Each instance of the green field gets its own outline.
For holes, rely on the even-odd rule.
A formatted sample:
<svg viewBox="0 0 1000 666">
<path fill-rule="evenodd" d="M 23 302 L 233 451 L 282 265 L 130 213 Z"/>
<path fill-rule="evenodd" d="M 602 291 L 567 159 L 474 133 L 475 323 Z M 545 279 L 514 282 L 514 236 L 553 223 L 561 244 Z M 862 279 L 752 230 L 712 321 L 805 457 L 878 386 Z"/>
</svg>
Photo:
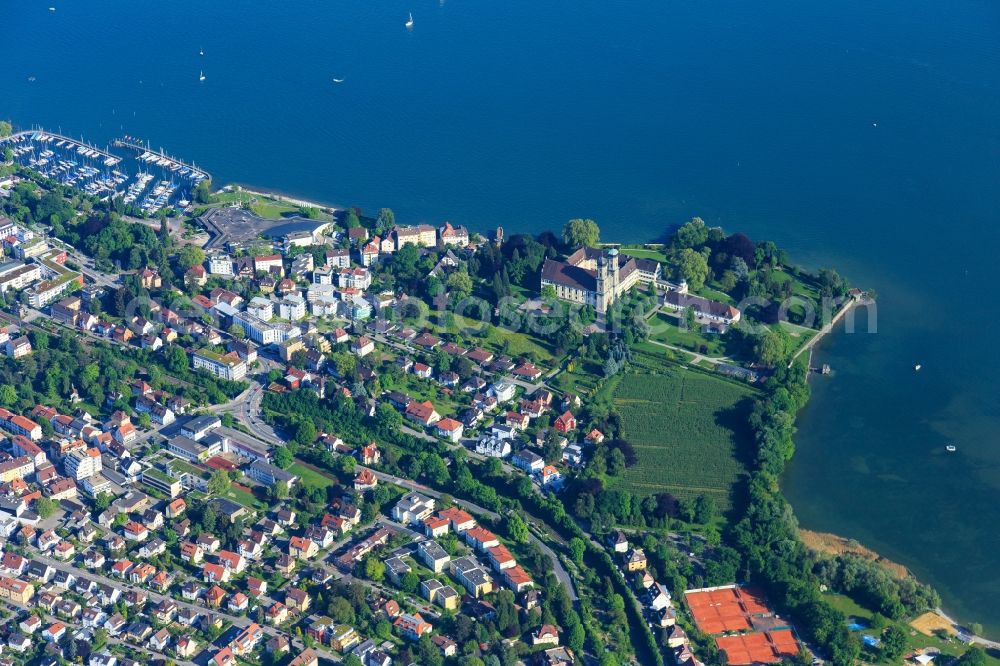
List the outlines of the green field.
<svg viewBox="0 0 1000 666">
<path fill-rule="evenodd" d="M 461 345 L 471 347 L 479 346 L 496 354 L 504 354 L 514 357 L 528 356 L 541 366 L 543 370 L 549 369 L 554 363 L 554 355 L 550 342 L 525 331 L 515 331 L 499 326 L 491 326 L 489 336 L 485 338 L 469 335 L 465 335 L 456 340 L 454 336 L 467 332 L 460 329 L 460 324 L 474 331 L 480 330 L 485 325 L 470 314 L 463 320 L 456 320 L 452 326 L 448 327 L 429 322 L 424 323 L 426 328 L 437 335 L 446 335 Z"/>
<path fill-rule="evenodd" d="M 684 349 L 706 354 L 710 356 L 719 357 L 725 356 L 723 339 L 721 335 L 704 334 L 699 330 L 682 330 L 679 326 L 682 320 L 678 317 L 661 311 L 648 320 L 650 331 L 650 338 L 657 341 Z M 699 352 L 703 346 L 705 351 Z"/>
<path fill-rule="evenodd" d="M 407 374 L 402 376 L 394 382 L 393 389 L 400 391 L 412 398 L 419 401 L 429 400 L 441 416 L 456 417 L 460 414 L 463 404 L 456 400 L 455 396 L 465 396 L 460 391 L 450 396 L 443 392 L 442 388 L 434 381 L 421 378 L 411 374 Z"/>
<path fill-rule="evenodd" d="M 310 487 L 320 487 L 325 488 L 334 484 L 333 480 L 315 470 L 305 466 L 297 462 L 289 467 L 287 471 L 300 477 L 303 486 Z"/>
<path fill-rule="evenodd" d="M 597 386 L 603 373 L 602 366 L 592 361 L 582 358 L 577 358 L 570 362 L 565 370 L 557 375 L 550 384 L 561 391 L 577 394 L 581 396 L 589 395 Z"/>
<path fill-rule="evenodd" d="M 713 498 L 722 510 L 733 506 L 736 486 L 747 473 L 744 463 L 752 444 L 747 420 L 753 389 L 694 370 L 664 365 L 661 374 L 626 374 L 618 384 L 614 393 L 614 403 L 623 420 L 624 438 L 632 443 L 639 458 L 638 463 L 627 470 L 618 485 L 640 496 L 666 491 L 679 498 L 693 499 L 702 493 Z"/>
<path fill-rule="evenodd" d="M 813 338 L 817 335 L 818 331 L 791 323 L 783 320 L 779 325 L 790 335 L 794 344 L 791 353 L 795 352 L 808 343 Z"/>
<path fill-rule="evenodd" d="M 667 258 L 665 254 L 662 250 L 650 249 L 628 248 L 621 248 L 620 250 L 621 254 L 642 259 L 651 259 L 660 262 L 661 264 L 666 262 Z"/>
<path fill-rule="evenodd" d="M 215 202 L 223 204 L 241 202 L 249 205 L 251 211 L 261 217 L 271 219 L 280 219 L 294 215 L 301 215 L 305 212 L 303 208 L 286 201 L 281 201 L 274 197 L 257 195 L 244 191 L 234 192 L 230 191 L 215 195 Z M 322 213 L 321 218 L 327 220 L 331 219 L 330 215 Z"/>
<path fill-rule="evenodd" d="M 268 507 L 265 503 L 259 500 L 252 494 L 240 488 L 231 485 L 222 496 L 241 505 L 253 511 L 266 511 Z"/>
</svg>

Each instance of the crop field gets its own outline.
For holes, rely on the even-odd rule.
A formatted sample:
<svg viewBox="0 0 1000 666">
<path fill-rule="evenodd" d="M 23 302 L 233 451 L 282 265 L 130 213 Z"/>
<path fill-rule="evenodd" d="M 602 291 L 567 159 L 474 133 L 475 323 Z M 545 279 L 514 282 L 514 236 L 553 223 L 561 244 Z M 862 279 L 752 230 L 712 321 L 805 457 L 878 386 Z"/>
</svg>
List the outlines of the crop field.
<svg viewBox="0 0 1000 666">
<path fill-rule="evenodd" d="M 641 497 L 665 491 L 679 498 L 693 499 L 701 494 L 712 497 L 720 509 L 727 510 L 733 506 L 735 488 L 747 472 L 744 461 L 750 456 L 752 441 L 747 421 L 754 389 L 692 370 L 664 365 L 659 374 L 626 374 L 614 392 L 614 403 L 623 420 L 624 438 L 631 442 L 638 456 L 638 463 L 628 469 L 618 485 Z"/>
</svg>

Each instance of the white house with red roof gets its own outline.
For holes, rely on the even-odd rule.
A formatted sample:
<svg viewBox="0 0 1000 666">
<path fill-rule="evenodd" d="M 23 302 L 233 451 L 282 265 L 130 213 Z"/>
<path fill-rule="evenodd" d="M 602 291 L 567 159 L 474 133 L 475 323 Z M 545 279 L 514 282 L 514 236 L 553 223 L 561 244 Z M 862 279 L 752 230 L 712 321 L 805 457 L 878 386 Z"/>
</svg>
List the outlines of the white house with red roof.
<svg viewBox="0 0 1000 666">
<path fill-rule="evenodd" d="M 429 400 L 421 402 L 414 400 L 406 406 L 406 417 L 412 421 L 416 422 L 425 427 L 429 427 L 441 419 L 434 406 Z"/>
<path fill-rule="evenodd" d="M 446 417 L 438 421 L 435 425 L 435 430 L 437 435 L 453 442 L 458 442 L 462 437 L 464 430 L 464 425 L 460 422 L 454 419 Z"/>
</svg>

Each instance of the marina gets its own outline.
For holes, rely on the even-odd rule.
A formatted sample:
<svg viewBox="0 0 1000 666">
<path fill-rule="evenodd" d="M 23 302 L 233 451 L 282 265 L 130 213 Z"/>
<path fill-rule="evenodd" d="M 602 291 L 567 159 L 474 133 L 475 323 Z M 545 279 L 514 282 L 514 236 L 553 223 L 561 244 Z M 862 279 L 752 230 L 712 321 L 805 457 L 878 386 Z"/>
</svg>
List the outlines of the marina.
<svg viewBox="0 0 1000 666">
<path fill-rule="evenodd" d="M 114 147 L 127 148 L 137 153 L 137 159 L 141 162 L 161 167 L 191 181 L 195 184 L 203 180 L 210 179 L 210 175 L 205 171 L 193 165 L 189 165 L 178 159 L 167 155 L 161 147 L 158 151 L 152 149 L 146 141 L 145 145 L 140 139 L 128 135 L 113 141 Z"/>
<path fill-rule="evenodd" d="M 122 157 L 84 141 L 37 128 L 16 133 L 0 141 L 0 150 L 10 148 L 14 162 L 31 169 L 56 182 L 102 200 L 119 199 L 137 215 L 154 215 L 171 206 L 183 208 L 189 205 L 193 189 L 201 182 L 211 178 L 207 172 L 168 155 L 161 149 L 156 152 L 137 139 L 127 136 L 113 142 L 113 146 L 127 148 L 135 152 L 135 159 Z"/>
<path fill-rule="evenodd" d="M 120 188 L 131 178 L 121 170 L 121 158 L 86 142 L 42 130 L 29 130 L 16 133 L 0 141 L 0 148 L 5 149 L 9 147 L 15 162 L 35 170 L 48 178 L 67 186 L 72 187 L 103 200 L 117 195 Z"/>
</svg>

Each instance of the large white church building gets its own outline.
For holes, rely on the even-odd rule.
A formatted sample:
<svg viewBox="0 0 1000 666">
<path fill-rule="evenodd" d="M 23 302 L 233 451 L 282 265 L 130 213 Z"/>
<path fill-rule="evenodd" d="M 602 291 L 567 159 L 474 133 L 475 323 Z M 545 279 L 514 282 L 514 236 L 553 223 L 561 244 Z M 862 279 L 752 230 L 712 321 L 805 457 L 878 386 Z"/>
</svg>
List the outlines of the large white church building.
<svg viewBox="0 0 1000 666">
<path fill-rule="evenodd" d="M 605 313 L 611 304 L 639 283 L 655 282 L 660 279 L 661 271 L 658 261 L 622 256 L 617 249 L 580 248 L 567 257 L 565 261 L 546 259 L 541 269 L 541 287 L 552 286 L 558 299 L 593 306 L 598 313 Z"/>
</svg>

